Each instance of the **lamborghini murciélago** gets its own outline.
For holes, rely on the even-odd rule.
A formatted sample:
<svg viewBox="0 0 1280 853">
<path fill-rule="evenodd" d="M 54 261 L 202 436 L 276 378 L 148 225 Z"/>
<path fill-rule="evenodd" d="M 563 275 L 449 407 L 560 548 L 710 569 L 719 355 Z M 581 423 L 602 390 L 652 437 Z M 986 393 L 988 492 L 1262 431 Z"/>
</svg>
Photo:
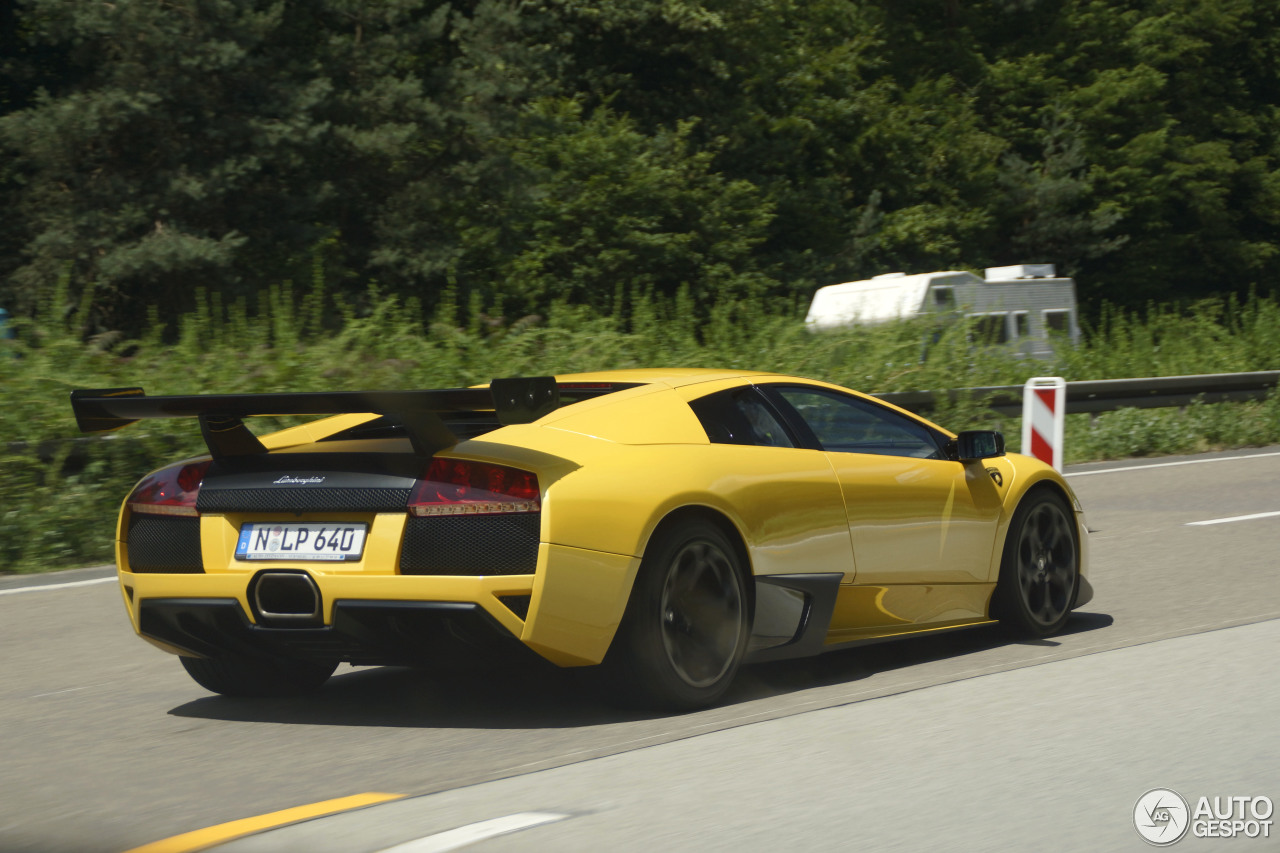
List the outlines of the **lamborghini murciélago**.
<svg viewBox="0 0 1280 853">
<path fill-rule="evenodd" d="M 719 699 L 742 663 L 803 656 L 888 637 L 1002 621 L 1021 632 L 1043 637 L 1061 629 L 1073 609 L 1089 600 L 1087 533 L 1079 503 L 1060 474 L 1031 457 L 1006 453 L 999 432 L 951 432 L 877 399 L 824 382 L 773 374 L 667 368 L 494 380 L 488 387 L 419 391 L 147 396 L 138 388 L 75 391 L 71 400 L 82 431 L 110 431 L 143 418 L 196 417 L 210 453 L 156 470 L 137 484 L 120 509 L 116 550 L 122 596 L 137 634 L 176 655 L 200 686 L 228 695 L 276 695 L 316 688 L 342 663 L 411 665 L 439 660 L 465 645 L 521 645 L 560 667 L 598 666 L 638 701 L 674 708 L 700 707 Z M 302 425 L 257 436 L 244 422 L 254 415 L 326 415 Z"/>
</svg>

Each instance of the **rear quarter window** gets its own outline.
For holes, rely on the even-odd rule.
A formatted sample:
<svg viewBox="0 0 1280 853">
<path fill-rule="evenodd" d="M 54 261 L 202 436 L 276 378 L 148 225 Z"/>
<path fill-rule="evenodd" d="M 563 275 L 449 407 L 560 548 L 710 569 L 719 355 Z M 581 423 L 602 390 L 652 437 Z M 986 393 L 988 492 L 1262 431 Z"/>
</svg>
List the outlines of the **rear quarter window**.
<svg viewBox="0 0 1280 853">
<path fill-rule="evenodd" d="M 690 405 L 712 443 L 780 447 L 796 447 L 795 441 L 773 411 L 769 403 L 753 388 L 738 388 L 720 392 L 692 401 Z"/>
</svg>

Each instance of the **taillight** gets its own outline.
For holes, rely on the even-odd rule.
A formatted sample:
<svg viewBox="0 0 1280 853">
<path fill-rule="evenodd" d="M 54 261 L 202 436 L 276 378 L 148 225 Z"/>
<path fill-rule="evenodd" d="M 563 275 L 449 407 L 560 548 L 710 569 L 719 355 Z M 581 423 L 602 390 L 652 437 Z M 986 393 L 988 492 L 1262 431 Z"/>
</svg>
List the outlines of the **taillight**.
<svg viewBox="0 0 1280 853">
<path fill-rule="evenodd" d="M 424 478 L 417 483 L 408 505 L 409 512 L 416 516 L 531 512 L 540 510 L 540 492 L 536 474 L 504 466 L 475 461 L 437 458 L 432 461 Z"/>
<path fill-rule="evenodd" d="M 173 465 L 150 474 L 140 482 L 128 498 L 127 505 L 134 512 L 162 515 L 197 516 L 196 499 L 210 460 L 199 462 Z"/>
</svg>

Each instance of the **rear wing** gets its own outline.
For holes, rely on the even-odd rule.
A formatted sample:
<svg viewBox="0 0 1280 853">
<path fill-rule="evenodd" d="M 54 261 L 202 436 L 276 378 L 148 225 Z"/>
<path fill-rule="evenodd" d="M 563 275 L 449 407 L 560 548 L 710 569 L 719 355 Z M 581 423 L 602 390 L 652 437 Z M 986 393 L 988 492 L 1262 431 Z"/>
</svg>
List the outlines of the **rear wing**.
<svg viewBox="0 0 1280 853">
<path fill-rule="evenodd" d="M 244 417 L 272 415 L 323 415 L 365 413 L 384 415 L 404 427 L 416 453 L 427 456 L 458 442 L 440 415 L 444 413 L 493 412 L 501 425 L 533 422 L 560 406 L 560 394 L 554 377 L 494 378 L 489 387 L 431 390 L 276 393 L 172 396 L 147 396 L 141 388 L 85 389 L 71 391 L 71 404 L 81 432 L 98 433 L 122 428 L 145 418 L 198 418 L 207 445 L 213 457 L 266 453 L 266 449 L 242 422 Z"/>
</svg>

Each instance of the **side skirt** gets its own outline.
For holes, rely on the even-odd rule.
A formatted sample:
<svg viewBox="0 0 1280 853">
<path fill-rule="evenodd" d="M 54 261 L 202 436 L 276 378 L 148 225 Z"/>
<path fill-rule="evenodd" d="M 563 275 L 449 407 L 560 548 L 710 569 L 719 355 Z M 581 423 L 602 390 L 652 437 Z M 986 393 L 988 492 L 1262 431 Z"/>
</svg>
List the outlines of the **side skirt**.
<svg viewBox="0 0 1280 853">
<path fill-rule="evenodd" d="M 885 587 L 850 588 L 841 586 L 842 575 L 837 573 L 756 576 L 755 615 L 745 663 L 757 663 L 805 657 L 828 651 L 881 642 L 901 637 L 945 632 L 994 623 L 985 613 L 985 602 L 990 596 L 991 588 L 971 590 L 965 597 L 971 599 L 971 606 L 960 608 L 974 614 L 933 624 L 901 620 L 896 624 L 877 624 L 869 619 L 861 624 L 832 630 L 832 621 L 843 589 L 847 593 L 856 592 L 859 599 L 870 595 L 878 601 Z M 974 606 L 980 599 L 982 607 Z"/>
<path fill-rule="evenodd" d="M 928 634 L 940 634 L 963 630 L 979 626 L 997 624 L 997 620 L 987 619 L 975 619 L 954 624 L 937 626 L 915 627 L 899 630 L 892 630 L 877 634 L 825 644 L 822 650 L 831 651 L 875 644 L 907 637 L 920 636 Z"/>
<path fill-rule="evenodd" d="M 745 662 L 754 663 L 810 656 L 827 649 L 825 642 L 843 575 L 839 573 L 756 576 L 755 610 L 752 633 Z"/>
</svg>

